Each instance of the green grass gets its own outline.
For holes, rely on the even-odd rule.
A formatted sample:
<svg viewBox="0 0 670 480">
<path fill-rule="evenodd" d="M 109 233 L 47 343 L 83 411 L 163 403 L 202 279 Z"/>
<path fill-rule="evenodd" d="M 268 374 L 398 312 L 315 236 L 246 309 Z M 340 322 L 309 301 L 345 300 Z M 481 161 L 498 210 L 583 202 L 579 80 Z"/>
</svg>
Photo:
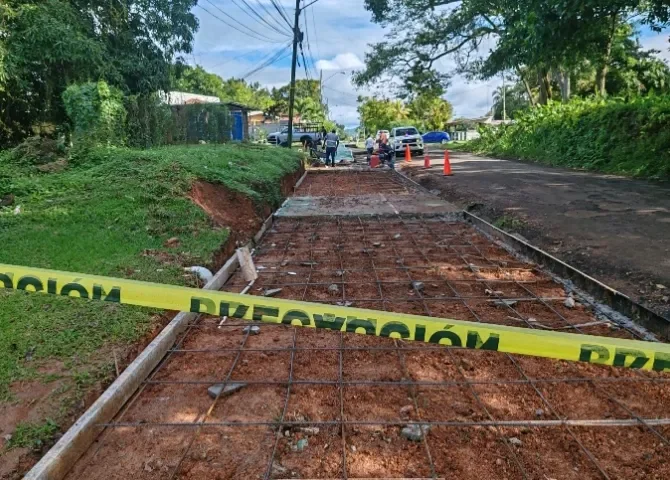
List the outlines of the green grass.
<svg viewBox="0 0 670 480">
<path fill-rule="evenodd" d="M 525 223 L 521 220 L 512 216 L 504 215 L 496 220 L 493 225 L 503 230 L 510 231 L 517 231 L 525 226 Z"/>
<path fill-rule="evenodd" d="M 566 104 L 554 103 L 518 113 L 514 124 L 492 128 L 483 129 L 481 138 L 467 143 L 463 149 L 491 156 L 537 162 L 550 165 L 637 177 L 664 180 L 670 179 L 670 95 L 650 95 L 628 99 L 576 99 Z"/>
<path fill-rule="evenodd" d="M 15 206 L 0 209 L 0 263 L 5 263 L 127 278 L 171 284 L 186 284 L 183 265 L 212 265 L 214 254 L 227 239 L 229 231 L 213 227 L 207 215 L 186 197 L 193 179 L 203 179 L 221 184 L 252 197 L 256 202 L 277 206 L 281 200 L 280 178 L 300 167 L 300 155 L 289 150 L 246 145 L 220 146 L 203 145 L 159 148 L 145 151 L 125 149 L 98 149 L 73 157 L 68 168 L 59 173 L 41 173 L 36 167 L 9 160 L 9 155 L 0 155 L 0 198 L 9 192 L 16 196 Z M 152 309 L 0 290 L 0 400 L 10 401 L 10 384 L 21 379 L 51 380 L 54 374 L 41 373 L 55 360 L 60 361 L 73 378 L 89 374 L 94 377 L 100 369 L 112 362 L 111 346 L 128 344 L 142 337 L 152 327 Z M 173 237 L 181 239 L 177 247 L 164 247 L 166 240 Z M 21 214 L 13 215 L 13 208 L 21 204 Z"/>
<path fill-rule="evenodd" d="M 33 450 L 39 450 L 44 444 L 48 442 L 59 429 L 59 424 L 48 418 L 45 422 L 39 424 L 23 423 L 19 424 L 13 433 L 11 438 L 6 448 L 29 448 Z"/>
</svg>

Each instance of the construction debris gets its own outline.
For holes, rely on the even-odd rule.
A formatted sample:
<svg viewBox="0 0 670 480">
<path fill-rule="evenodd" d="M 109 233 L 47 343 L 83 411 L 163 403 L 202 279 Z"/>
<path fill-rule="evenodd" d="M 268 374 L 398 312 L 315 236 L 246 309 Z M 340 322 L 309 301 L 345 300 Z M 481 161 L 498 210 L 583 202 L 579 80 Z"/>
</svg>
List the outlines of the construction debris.
<svg viewBox="0 0 670 480">
<path fill-rule="evenodd" d="M 246 334 L 254 335 L 258 335 L 262 332 L 261 331 L 259 326 L 248 326 L 243 329 L 243 333 Z"/>
<path fill-rule="evenodd" d="M 277 289 L 269 289 L 264 291 L 263 296 L 268 297 L 273 297 L 280 293 L 284 289 L 280 288 L 275 288 Z"/>
<path fill-rule="evenodd" d="M 216 384 L 208 388 L 208 393 L 211 398 L 214 399 L 231 395 L 247 386 L 245 383 L 231 383 L 229 384 Z"/>
</svg>

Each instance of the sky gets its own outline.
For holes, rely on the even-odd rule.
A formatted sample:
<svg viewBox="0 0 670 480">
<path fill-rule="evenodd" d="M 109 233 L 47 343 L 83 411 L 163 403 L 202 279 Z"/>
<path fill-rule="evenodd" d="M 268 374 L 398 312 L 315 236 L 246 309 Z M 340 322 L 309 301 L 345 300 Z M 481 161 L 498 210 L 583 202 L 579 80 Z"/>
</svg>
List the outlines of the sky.
<svg viewBox="0 0 670 480">
<path fill-rule="evenodd" d="M 280 34 L 262 21 L 275 25 L 281 24 L 288 30 L 288 25 L 269 0 L 200 0 L 200 6 L 193 10 L 201 23 L 195 39 L 194 52 L 187 59 L 188 63 L 202 65 L 206 70 L 225 78 L 246 76 L 268 59 L 279 58 L 275 63 L 249 76 L 246 81 L 257 82 L 269 88 L 282 86 L 290 81 L 291 48 L 286 48 L 292 38 L 287 34 Z M 318 78 L 319 71 L 323 71 L 324 97 L 328 103 L 332 119 L 349 127 L 358 126 L 357 96 L 372 93 L 365 89 L 356 89 L 351 82 L 351 72 L 365 67 L 363 61 L 371 44 L 384 40 L 384 30 L 372 22 L 370 13 L 365 10 L 363 0 L 319 0 L 302 13 L 301 27 L 309 39 L 309 50 L 305 41 L 305 54 L 309 68 L 307 74 L 301 60 L 296 78 Z M 454 106 L 454 117 L 475 117 L 485 115 L 490 108 L 493 91 L 502 83 L 502 79 L 492 79 L 486 82 L 474 82 L 455 76 L 444 97 Z M 642 29 L 640 39 L 644 47 L 661 50 L 660 56 L 670 62 L 668 31 L 659 34 Z M 285 10 L 289 20 L 293 21 L 295 1 L 277 0 Z M 455 66 L 449 59 L 437 65 L 440 70 L 447 72 Z M 251 14 L 246 5 L 251 6 L 263 20 Z M 237 31 L 225 23 L 235 25 L 241 31 Z"/>
</svg>

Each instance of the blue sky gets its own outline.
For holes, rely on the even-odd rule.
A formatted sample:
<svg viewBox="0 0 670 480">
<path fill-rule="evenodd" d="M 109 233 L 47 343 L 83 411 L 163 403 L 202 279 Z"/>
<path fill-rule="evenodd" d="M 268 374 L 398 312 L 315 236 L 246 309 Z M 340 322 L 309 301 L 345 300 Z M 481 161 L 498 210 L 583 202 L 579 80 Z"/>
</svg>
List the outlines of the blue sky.
<svg viewBox="0 0 670 480">
<path fill-rule="evenodd" d="M 307 23 L 306 31 L 310 41 L 311 55 L 305 43 L 305 53 L 310 67 L 310 78 L 316 78 L 318 69 L 324 72 L 324 95 L 328 101 L 333 119 L 348 126 L 357 125 L 356 99 L 359 94 L 371 93 L 364 90 L 356 90 L 350 82 L 351 72 L 362 67 L 364 56 L 370 45 L 383 39 L 384 31 L 371 21 L 370 13 L 363 8 L 363 0 L 319 0 L 315 5 L 307 9 L 303 16 Z M 211 13 L 198 7 L 193 10 L 200 20 L 200 28 L 196 35 L 195 48 L 187 61 L 202 65 L 205 69 L 226 78 L 243 76 L 279 51 L 290 41 L 290 37 L 274 31 L 257 18 L 242 10 L 245 0 L 200 0 L 199 4 Z M 445 97 L 453 104 L 455 116 L 482 116 L 490 109 L 492 92 L 502 83 L 499 79 L 483 82 L 469 82 L 461 77 L 454 77 Z M 284 51 L 285 58 L 249 77 L 248 81 L 256 81 L 268 87 L 281 86 L 290 81 L 290 48 Z M 668 32 L 657 34 L 646 29 L 641 32 L 640 40 L 645 47 L 662 50 L 660 57 L 670 61 Z M 269 0 L 246 0 L 266 21 L 286 24 Z M 212 14 L 248 33 L 246 28 L 234 23 L 230 16 L 261 36 L 256 39 L 236 31 L 212 16 Z M 279 0 L 292 21 L 295 1 Z M 438 67 L 446 72 L 452 69 L 453 63 L 446 59 Z M 305 67 L 298 69 L 298 78 L 306 78 Z M 267 8 L 267 13 L 259 4 Z"/>
</svg>

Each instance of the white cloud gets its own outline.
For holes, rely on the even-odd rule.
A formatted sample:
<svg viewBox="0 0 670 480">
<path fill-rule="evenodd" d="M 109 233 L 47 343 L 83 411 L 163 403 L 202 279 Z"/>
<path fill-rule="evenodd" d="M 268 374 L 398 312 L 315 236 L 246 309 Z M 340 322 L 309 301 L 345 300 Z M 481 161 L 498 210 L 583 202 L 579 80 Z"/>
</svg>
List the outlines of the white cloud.
<svg viewBox="0 0 670 480">
<path fill-rule="evenodd" d="M 363 59 L 371 44 L 384 40 L 384 29 L 371 22 L 371 14 L 364 9 L 364 3 L 360 0 L 321 0 L 304 12 L 301 24 L 309 39 L 309 49 L 305 41 L 305 55 L 313 57 L 314 66 L 317 71 L 310 74 L 312 78 L 317 77 L 319 68 L 324 71 L 324 97 L 328 102 L 332 119 L 351 127 L 358 124 L 357 96 L 371 93 L 366 90 L 357 90 L 351 82 L 350 72 L 363 67 Z M 194 54 L 188 56 L 187 60 L 192 63 L 197 62 L 207 70 L 226 78 L 243 76 L 291 40 L 287 37 L 257 22 L 225 0 L 212 0 L 237 20 L 265 36 L 272 38 L 276 43 L 264 42 L 244 35 L 229 28 L 199 8 L 193 10 L 200 20 L 200 29 L 196 36 Z M 468 84 L 463 78 L 455 78 L 445 97 L 454 105 L 455 114 L 461 116 L 479 116 L 485 114 L 490 103 L 490 96 L 499 82 L 494 81 L 488 84 Z M 287 84 L 290 79 L 290 62 L 288 58 L 251 76 L 248 80 L 259 83 L 269 88 Z M 440 64 L 440 70 L 449 71 L 456 67 L 452 60 L 446 60 Z M 292 19 L 294 3 L 289 0 L 280 0 Z M 267 21 L 281 23 L 282 19 L 259 10 Z M 270 1 L 261 0 L 271 13 L 275 11 Z M 298 78 L 306 78 L 304 68 L 299 68 Z M 338 71 L 347 71 L 346 75 L 332 74 Z M 204 4 L 207 9 L 217 14 L 216 10 Z"/>
<path fill-rule="evenodd" d="M 356 70 L 364 68 L 364 64 L 356 54 L 349 52 L 340 54 L 331 60 L 320 60 L 316 62 L 316 66 L 317 70 L 323 70 L 327 71 L 332 70 Z"/>
</svg>

